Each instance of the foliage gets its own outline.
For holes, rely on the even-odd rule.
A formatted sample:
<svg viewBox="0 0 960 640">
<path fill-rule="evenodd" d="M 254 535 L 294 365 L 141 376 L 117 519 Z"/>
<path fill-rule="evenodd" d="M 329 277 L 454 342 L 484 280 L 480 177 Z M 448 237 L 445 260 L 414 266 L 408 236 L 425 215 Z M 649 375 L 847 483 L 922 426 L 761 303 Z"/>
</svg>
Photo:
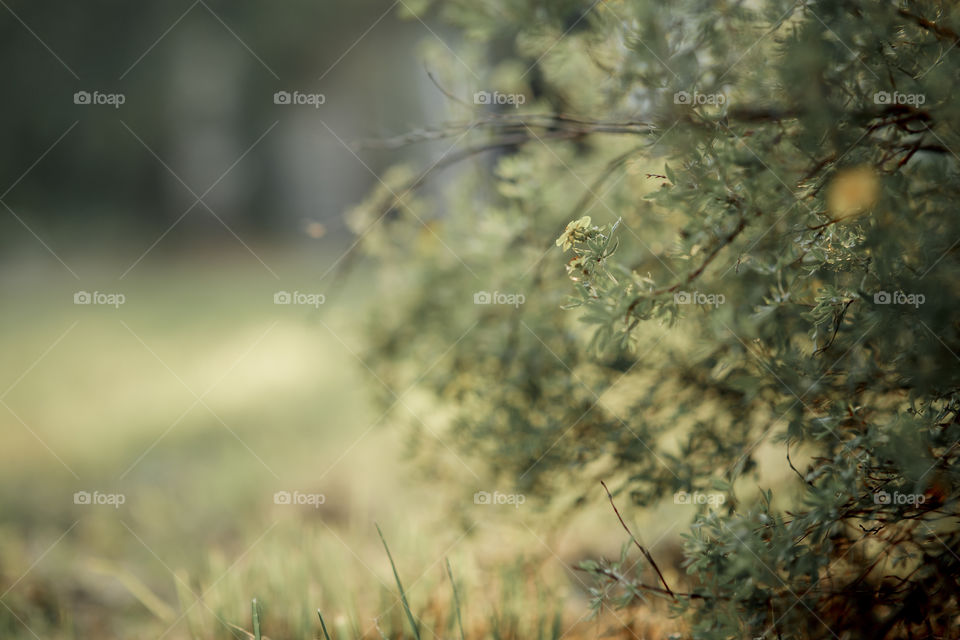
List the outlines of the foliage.
<svg viewBox="0 0 960 640">
<path fill-rule="evenodd" d="M 468 118 L 432 132 L 475 155 L 493 150 L 493 158 L 457 175 L 454 188 L 430 196 L 402 173 L 355 212 L 353 220 L 402 286 L 371 325 L 372 361 L 386 384 L 425 390 L 438 402 L 449 431 L 421 427 L 423 450 L 456 442 L 458 455 L 546 501 L 570 484 L 594 500 L 600 477 L 643 506 L 678 492 L 724 492 L 722 508 L 702 508 L 684 539 L 689 588 L 672 600 L 619 563 L 590 563 L 601 584 L 621 589 L 620 605 L 651 594 L 668 598 L 699 638 L 946 637 L 956 626 L 958 592 L 957 445 L 960 438 L 957 300 L 960 176 L 957 172 L 960 108 L 950 95 L 958 79 L 960 12 L 953 4 L 933 2 L 714 2 L 452 0 L 413 9 L 437 12 L 464 33 L 463 66 L 446 56 L 431 63 L 452 95 L 466 67 L 486 56 L 489 67 L 472 91 L 519 91 L 526 104 L 467 105 Z M 797 472 L 774 494 L 760 483 L 762 450 Z M 474 291 L 520 292 L 523 305 L 473 305 Z M 373 224 L 387 209 L 395 214 L 383 228 Z"/>
</svg>

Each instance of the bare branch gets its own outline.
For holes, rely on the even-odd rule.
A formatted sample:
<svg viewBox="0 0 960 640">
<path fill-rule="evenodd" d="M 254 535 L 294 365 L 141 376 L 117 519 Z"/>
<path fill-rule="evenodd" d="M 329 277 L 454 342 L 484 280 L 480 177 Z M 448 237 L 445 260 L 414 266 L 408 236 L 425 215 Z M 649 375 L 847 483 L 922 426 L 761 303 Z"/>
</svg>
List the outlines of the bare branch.
<svg viewBox="0 0 960 640">
<path fill-rule="evenodd" d="M 615 513 L 621 524 L 637 547 L 641 552 L 656 572 L 667 593 L 677 601 L 677 597 L 667 583 L 662 573 L 649 552 L 637 539 L 626 524 L 615 504 L 612 495 L 602 479 L 600 482 L 606 493 Z"/>
</svg>

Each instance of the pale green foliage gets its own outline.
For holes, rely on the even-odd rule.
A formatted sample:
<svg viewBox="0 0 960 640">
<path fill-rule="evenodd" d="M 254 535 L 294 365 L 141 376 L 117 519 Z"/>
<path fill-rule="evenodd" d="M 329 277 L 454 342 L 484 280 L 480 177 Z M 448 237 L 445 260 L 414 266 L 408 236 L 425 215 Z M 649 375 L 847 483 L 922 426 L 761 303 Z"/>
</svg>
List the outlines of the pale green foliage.
<svg viewBox="0 0 960 640">
<path fill-rule="evenodd" d="M 960 78 L 960 14 L 953 4 L 926 2 L 605 2 L 453 1 L 439 3 L 440 13 L 471 37 L 497 43 L 491 76 L 519 67 L 531 99 L 523 109 L 501 108 L 498 117 L 520 119 L 526 114 L 564 114 L 548 126 L 532 117 L 518 130 L 528 135 L 487 166 L 461 176 L 444 201 L 421 202 L 414 215 L 439 220 L 425 233 L 411 211 L 383 230 L 401 248 L 406 285 L 370 332 L 379 376 L 400 387 L 415 382 L 436 400 L 462 455 L 547 500 L 565 482 L 596 499 L 594 477 L 607 478 L 644 505 L 678 491 L 726 491 L 724 507 L 703 511 L 685 538 L 690 583 L 675 607 L 690 616 L 696 637 L 916 637 L 956 628 L 959 567 L 957 513 L 960 366 L 957 304 L 960 180 L 957 171 L 960 106 L 950 95 Z M 756 453 L 760 446 L 775 446 L 785 467 L 787 446 L 803 461 L 781 498 L 756 488 Z M 614 565 L 589 567 L 633 602 L 645 583 Z M 472 305 L 476 290 L 518 291 L 527 297 L 523 307 Z M 573 254 L 564 279 L 561 250 L 552 245 L 561 234 Z M 885 502 L 885 494 L 920 496 L 923 504 Z M 477 131 L 515 134 L 505 119 Z M 410 363 L 428 364 L 447 353 L 424 377 Z"/>
</svg>

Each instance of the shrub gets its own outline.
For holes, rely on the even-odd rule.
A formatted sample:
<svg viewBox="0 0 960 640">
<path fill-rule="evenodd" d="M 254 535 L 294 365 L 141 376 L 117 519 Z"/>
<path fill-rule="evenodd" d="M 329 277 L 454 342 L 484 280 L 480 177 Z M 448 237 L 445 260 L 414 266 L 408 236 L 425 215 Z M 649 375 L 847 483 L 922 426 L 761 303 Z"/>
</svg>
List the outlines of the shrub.
<svg viewBox="0 0 960 640">
<path fill-rule="evenodd" d="M 664 598 L 689 621 L 696 638 L 873 638 L 948 637 L 958 625 L 957 445 L 960 441 L 958 283 L 960 104 L 951 99 L 960 59 L 960 9 L 938 2 L 715 2 L 448 0 L 434 10 L 463 33 L 464 46 L 431 62 L 450 98 L 480 92 L 466 119 L 405 138 L 404 143 L 441 138 L 453 146 L 439 167 L 464 158 L 483 158 L 441 191 L 422 190 L 434 173 L 397 168 L 352 218 L 369 251 L 388 263 L 397 284 L 369 328 L 376 375 L 393 388 L 427 390 L 440 419 L 419 423 L 419 450 L 443 452 L 450 444 L 466 467 L 483 468 L 546 502 L 572 486 L 594 501 L 599 478 L 640 506 L 677 495 L 719 494 L 725 498 L 702 505 L 684 540 L 688 585 L 667 585 L 607 560 L 585 565 L 621 605 L 651 596 Z M 762 487 L 761 451 L 792 472 L 792 482 Z"/>
</svg>

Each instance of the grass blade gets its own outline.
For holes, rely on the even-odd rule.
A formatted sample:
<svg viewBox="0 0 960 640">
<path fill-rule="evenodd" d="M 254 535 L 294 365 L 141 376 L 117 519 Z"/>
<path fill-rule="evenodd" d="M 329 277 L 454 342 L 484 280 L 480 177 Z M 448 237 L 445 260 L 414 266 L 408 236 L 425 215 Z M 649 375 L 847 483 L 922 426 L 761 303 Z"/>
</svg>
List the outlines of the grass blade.
<svg viewBox="0 0 960 640">
<path fill-rule="evenodd" d="M 259 609 L 257 600 L 254 598 L 251 604 L 254 635 L 255 640 L 262 640 Z"/>
<path fill-rule="evenodd" d="M 319 609 L 317 609 L 317 613 L 319 618 L 323 633 L 325 640 L 331 640 L 326 627 L 321 613 Z"/>
<path fill-rule="evenodd" d="M 460 601 L 450 565 L 449 560 L 445 558 L 446 569 L 451 583 L 458 626 L 461 640 L 465 640 L 465 637 L 462 624 Z"/>
<path fill-rule="evenodd" d="M 375 523 L 376 528 L 388 556 L 398 588 L 400 592 L 402 603 L 412 629 L 416 640 L 421 640 L 418 626 L 410 608 L 405 592 L 403 588 L 393 559 L 379 525 Z"/>
</svg>

